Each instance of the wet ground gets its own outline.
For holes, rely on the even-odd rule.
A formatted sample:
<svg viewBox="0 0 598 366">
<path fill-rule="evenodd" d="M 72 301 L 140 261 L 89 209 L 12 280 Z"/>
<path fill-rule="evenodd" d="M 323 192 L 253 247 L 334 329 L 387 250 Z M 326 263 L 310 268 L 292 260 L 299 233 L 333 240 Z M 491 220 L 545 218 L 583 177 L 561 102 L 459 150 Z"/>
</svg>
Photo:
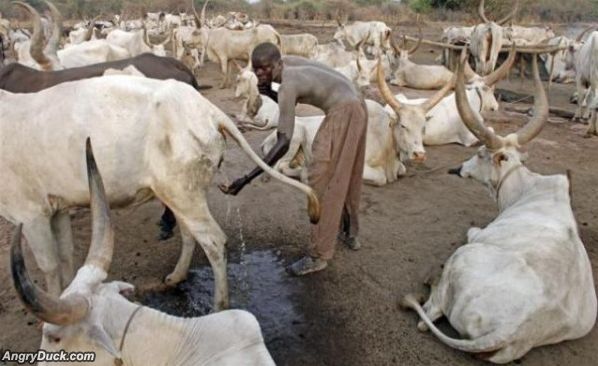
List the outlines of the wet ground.
<svg viewBox="0 0 598 366">
<path fill-rule="evenodd" d="M 257 180 L 236 197 L 223 196 L 216 187 L 217 183 L 228 182 L 254 168 L 247 156 L 229 139 L 224 163 L 209 190 L 208 199 L 211 212 L 228 237 L 229 271 L 232 305 L 253 312 L 260 321 L 268 347 L 278 365 L 301 366 L 328 365 L 351 366 L 376 365 L 485 365 L 472 356 L 446 347 L 430 334 L 417 331 L 417 315 L 397 309 L 398 298 L 411 291 L 426 293 L 424 283 L 464 241 L 467 230 L 471 225 L 484 226 L 496 216 L 496 206 L 489 194 L 478 183 L 447 175 L 446 171 L 473 155 L 476 149 L 454 145 L 427 147 L 428 159 L 425 164 L 409 168 L 407 176 L 390 185 L 379 188 L 366 186 L 362 195 L 361 226 L 362 250 L 354 252 L 340 246 L 326 271 L 303 278 L 290 277 L 283 269 L 301 255 L 308 241 L 309 225 L 303 196 L 282 184 Z M 196 250 L 189 279 L 175 289 L 163 290 L 160 280 L 174 268 L 181 244 L 179 233 L 165 242 L 158 242 L 156 222 L 163 211 L 159 203 L 152 202 L 137 208 L 114 211 L 116 246 L 109 279 L 125 280 L 137 286 L 137 298 L 145 304 L 179 316 L 195 316 L 207 313 L 212 297 L 212 272 L 201 250 Z M 579 223 L 581 236 L 593 264 L 594 274 L 598 273 L 598 199 L 595 194 L 598 177 L 598 161 L 592 157 L 598 148 L 598 138 L 584 139 L 585 126 L 552 116 L 540 136 L 525 147 L 530 157 L 527 164 L 531 170 L 544 174 L 561 174 L 570 168 L 573 173 L 573 208 Z M 0 349 L 36 350 L 41 337 L 35 319 L 25 311 L 16 298 L 8 272 L 8 245 L 12 226 L 0 219 Z M 582 339 L 534 349 L 517 363 L 530 366 L 597 365 L 598 330 L 594 330 Z M 73 214 L 76 264 L 80 264 L 85 256 L 90 238 L 89 212 L 82 210 Z M 502 102 L 501 111 L 491 124 L 501 134 L 514 131 L 525 123 L 526 116 L 504 112 L 510 105 Z M 233 91 L 214 88 L 202 93 L 227 113 L 240 112 L 240 104 L 233 99 Z M 553 85 L 550 95 L 551 105 L 573 110 L 567 99 L 574 88 L 570 85 Z M 279 28 L 282 33 L 312 32 L 323 42 L 331 40 L 333 28 Z M 201 83 L 216 85 L 221 79 L 216 65 L 208 64 L 200 73 Z M 530 81 L 513 80 L 499 84 L 499 88 L 530 94 Z M 415 57 L 416 61 L 432 63 L 438 53 L 424 47 Z M 268 133 L 251 131 L 244 134 L 255 150 Z M 426 36 L 437 40 L 442 24 L 430 23 L 425 28 Z M 41 278 L 28 253 L 29 267 L 35 278 Z M 394 88 L 413 97 L 427 93 Z M 300 115 L 318 113 L 314 109 L 301 106 Z M 441 329 L 455 336 L 444 321 Z M 407 28 L 407 33 L 416 35 L 416 28 Z"/>
</svg>

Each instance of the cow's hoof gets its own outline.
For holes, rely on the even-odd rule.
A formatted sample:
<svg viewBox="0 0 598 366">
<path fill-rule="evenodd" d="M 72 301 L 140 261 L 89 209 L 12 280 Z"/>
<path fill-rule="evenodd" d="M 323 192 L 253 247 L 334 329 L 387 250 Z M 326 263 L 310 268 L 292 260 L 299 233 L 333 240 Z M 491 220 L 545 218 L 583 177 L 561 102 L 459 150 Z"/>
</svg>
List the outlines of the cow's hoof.
<svg viewBox="0 0 598 366">
<path fill-rule="evenodd" d="M 158 240 L 161 241 L 165 241 L 173 237 L 174 236 L 174 232 L 171 230 L 161 230 L 158 236 Z"/>
</svg>

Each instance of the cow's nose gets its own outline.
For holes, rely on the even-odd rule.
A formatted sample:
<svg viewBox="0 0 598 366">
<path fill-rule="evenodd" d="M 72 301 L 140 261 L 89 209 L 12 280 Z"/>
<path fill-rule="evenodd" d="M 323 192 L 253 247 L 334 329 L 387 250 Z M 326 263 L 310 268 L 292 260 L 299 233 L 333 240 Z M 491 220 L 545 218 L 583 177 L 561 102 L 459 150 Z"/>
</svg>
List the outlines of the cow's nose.
<svg viewBox="0 0 598 366">
<path fill-rule="evenodd" d="M 414 151 L 412 160 L 418 163 L 422 163 L 426 161 L 427 157 L 425 152 L 415 152 Z"/>
</svg>

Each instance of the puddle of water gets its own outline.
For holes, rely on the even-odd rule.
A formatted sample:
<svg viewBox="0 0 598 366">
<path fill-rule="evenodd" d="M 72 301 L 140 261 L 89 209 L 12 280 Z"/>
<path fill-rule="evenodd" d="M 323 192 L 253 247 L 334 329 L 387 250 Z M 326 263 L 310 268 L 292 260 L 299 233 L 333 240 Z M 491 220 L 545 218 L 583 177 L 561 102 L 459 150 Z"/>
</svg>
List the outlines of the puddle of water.
<svg viewBox="0 0 598 366">
<path fill-rule="evenodd" d="M 303 291 L 301 282 L 287 274 L 282 261 L 272 251 L 255 251 L 250 253 L 241 253 L 231 254 L 228 266 L 228 275 L 230 291 L 231 308 L 248 310 L 258 318 L 267 346 L 270 350 L 287 348 L 302 349 L 302 329 L 305 324 L 304 317 L 296 304 Z M 193 317 L 208 314 L 211 310 L 211 304 L 213 297 L 213 275 L 211 267 L 207 265 L 190 271 L 188 279 L 175 288 L 167 291 L 146 294 L 141 300 L 143 304 L 176 316 Z"/>
</svg>

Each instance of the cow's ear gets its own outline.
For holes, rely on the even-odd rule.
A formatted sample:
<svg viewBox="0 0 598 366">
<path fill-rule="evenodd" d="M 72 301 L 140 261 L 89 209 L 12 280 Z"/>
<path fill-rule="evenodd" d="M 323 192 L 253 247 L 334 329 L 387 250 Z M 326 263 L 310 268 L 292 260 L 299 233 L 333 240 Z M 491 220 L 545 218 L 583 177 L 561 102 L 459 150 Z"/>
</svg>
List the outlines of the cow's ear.
<svg viewBox="0 0 598 366">
<path fill-rule="evenodd" d="M 508 161 L 508 156 L 505 154 L 501 152 L 500 152 L 493 155 L 493 161 L 496 166 L 501 166 L 502 162 L 504 161 Z"/>
</svg>

